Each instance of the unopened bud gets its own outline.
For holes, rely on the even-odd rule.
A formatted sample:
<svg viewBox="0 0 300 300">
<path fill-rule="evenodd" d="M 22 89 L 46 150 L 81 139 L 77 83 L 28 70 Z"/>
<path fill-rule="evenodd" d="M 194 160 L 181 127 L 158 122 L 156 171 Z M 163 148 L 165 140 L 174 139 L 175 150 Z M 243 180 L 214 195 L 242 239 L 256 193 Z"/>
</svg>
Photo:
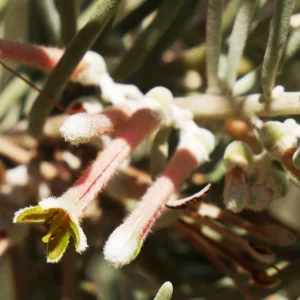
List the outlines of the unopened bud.
<svg viewBox="0 0 300 300">
<path fill-rule="evenodd" d="M 249 199 L 248 175 L 253 165 L 253 155 L 252 151 L 248 145 L 240 141 L 234 141 L 227 146 L 224 155 L 224 162 L 226 170 L 226 174 L 224 191 L 223 195 L 224 197 L 224 203 L 228 209 L 236 213 L 241 211 L 247 206 Z"/>
<path fill-rule="evenodd" d="M 251 168 L 253 164 L 254 159 L 253 158 L 253 153 L 251 149 L 246 143 L 239 141 L 234 141 L 228 145 L 225 151 L 224 156 L 224 162 L 226 170 L 230 171 L 233 168 L 238 167 L 248 172 Z"/>
<path fill-rule="evenodd" d="M 274 159 L 281 161 L 282 158 L 286 151 L 297 146 L 297 139 L 292 129 L 289 125 L 282 123 L 278 121 L 269 121 L 264 124 L 261 129 L 260 134 L 261 140 L 265 149 L 269 152 Z"/>
<path fill-rule="evenodd" d="M 226 174 L 224 191 L 223 194 L 224 199 L 224 203 L 227 209 L 236 213 L 241 212 L 247 205 L 249 201 L 248 181 L 248 177 L 246 173 L 243 169 L 237 167 L 232 169 Z"/>
<path fill-rule="evenodd" d="M 264 181 L 255 183 L 250 187 L 249 196 L 249 202 L 246 207 L 255 211 L 261 211 L 268 207 L 271 202 L 286 195 L 287 191 L 287 179 L 285 173 L 274 168 L 269 169 L 269 173 Z"/>
</svg>

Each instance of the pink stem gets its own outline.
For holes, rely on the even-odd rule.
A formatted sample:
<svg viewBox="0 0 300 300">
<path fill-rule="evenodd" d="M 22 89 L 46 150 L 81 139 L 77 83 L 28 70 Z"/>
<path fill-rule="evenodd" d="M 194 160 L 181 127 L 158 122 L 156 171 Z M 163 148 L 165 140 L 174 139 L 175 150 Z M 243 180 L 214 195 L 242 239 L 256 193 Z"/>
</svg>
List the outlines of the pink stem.
<svg viewBox="0 0 300 300">
<path fill-rule="evenodd" d="M 99 192 L 116 172 L 122 163 L 138 145 L 142 141 L 159 125 L 160 121 L 154 114 L 153 110 L 147 109 L 141 109 L 132 116 L 127 123 L 125 128 L 120 134 L 101 154 L 83 174 L 74 185 L 62 196 L 65 200 L 69 201 L 71 206 L 74 207 L 74 199 L 77 200 L 75 207 L 77 213 L 81 214 L 86 206 L 94 199 Z"/>
<path fill-rule="evenodd" d="M 175 191 L 175 190 L 184 180 L 188 178 L 193 171 L 197 168 L 198 162 L 190 151 L 182 149 L 176 151 L 176 152 L 168 164 L 167 168 L 164 172 L 147 191 L 138 205 L 129 217 L 125 221 L 123 225 L 133 228 L 142 228 L 140 234 L 140 238 L 144 240 L 153 224 L 164 209 L 167 202 Z M 141 222 L 145 223 L 141 226 Z"/>
<path fill-rule="evenodd" d="M 4 40 L 0 39 L 0 60 L 6 60 L 16 62 L 36 68 L 45 72 L 51 72 L 59 61 L 62 56 L 64 52 L 64 49 L 45 47 L 39 46 Z M 83 70 L 88 67 L 87 63 L 82 60 L 73 73 L 73 77 L 74 77 Z"/>
</svg>

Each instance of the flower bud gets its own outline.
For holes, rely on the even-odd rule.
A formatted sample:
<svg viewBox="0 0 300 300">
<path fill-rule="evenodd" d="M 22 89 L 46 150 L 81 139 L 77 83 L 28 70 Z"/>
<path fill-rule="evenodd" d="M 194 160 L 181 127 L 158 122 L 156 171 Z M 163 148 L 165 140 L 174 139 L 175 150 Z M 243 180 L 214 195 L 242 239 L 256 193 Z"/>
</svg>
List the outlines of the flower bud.
<svg viewBox="0 0 300 300">
<path fill-rule="evenodd" d="M 246 143 L 239 141 L 235 141 L 231 143 L 227 146 L 227 147 L 224 154 L 224 162 L 226 170 L 229 171 L 233 168 L 238 167 L 246 171 L 247 172 L 249 172 L 253 165 L 254 160 L 253 155 L 253 153 L 251 149 Z"/>
<path fill-rule="evenodd" d="M 226 174 L 224 192 L 223 194 L 224 198 L 224 203 L 228 209 L 232 211 L 237 213 L 243 210 L 247 206 L 249 199 L 248 174 L 252 168 L 253 162 L 253 153 L 248 145 L 240 141 L 235 141 L 227 146 L 224 156 L 224 162 L 226 170 Z"/>
<path fill-rule="evenodd" d="M 260 134 L 261 140 L 265 149 L 269 152 L 273 159 L 281 161 L 283 157 L 287 150 L 297 147 L 297 139 L 292 129 L 289 125 L 276 121 L 269 121 L 264 124 L 261 129 Z"/>
<path fill-rule="evenodd" d="M 287 179 L 285 173 L 272 167 L 266 177 L 264 181 L 260 182 L 256 181 L 250 188 L 249 193 L 249 202 L 246 207 L 255 211 L 261 211 L 268 207 L 271 202 L 286 195 L 287 191 Z"/>
</svg>

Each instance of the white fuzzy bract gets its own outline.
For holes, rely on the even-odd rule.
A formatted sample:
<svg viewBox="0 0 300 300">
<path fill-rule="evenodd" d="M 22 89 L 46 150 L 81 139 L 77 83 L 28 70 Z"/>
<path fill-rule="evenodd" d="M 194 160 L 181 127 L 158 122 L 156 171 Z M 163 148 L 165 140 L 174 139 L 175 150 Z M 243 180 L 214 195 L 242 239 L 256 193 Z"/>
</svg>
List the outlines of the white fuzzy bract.
<svg viewBox="0 0 300 300">
<path fill-rule="evenodd" d="M 92 137 L 96 135 L 97 131 L 97 127 L 95 123 L 92 118 L 90 118 L 88 114 L 84 113 L 79 113 L 71 116 L 67 118 L 61 127 L 60 130 L 64 139 L 72 144 L 77 145 L 89 141 Z"/>
<path fill-rule="evenodd" d="M 130 263 L 136 256 L 139 252 L 139 248 L 141 244 L 141 242 L 131 228 L 126 228 L 122 225 L 115 229 L 108 239 L 104 247 L 104 258 L 111 264 L 116 268 L 120 268 Z"/>
</svg>

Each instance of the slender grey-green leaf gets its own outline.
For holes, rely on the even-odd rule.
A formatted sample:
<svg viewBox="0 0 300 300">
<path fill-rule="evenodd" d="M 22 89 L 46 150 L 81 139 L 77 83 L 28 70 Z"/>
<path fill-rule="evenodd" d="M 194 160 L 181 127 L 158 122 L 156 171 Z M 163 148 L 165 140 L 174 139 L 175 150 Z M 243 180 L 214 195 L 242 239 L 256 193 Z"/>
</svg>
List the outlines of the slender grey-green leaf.
<svg viewBox="0 0 300 300">
<path fill-rule="evenodd" d="M 171 24 L 173 24 L 173 20 L 180 11 L 185 4 L 185 1 L 179 0 L 164 0 L 158 11 L 157 15 L 150 25 L 145 29 L 138 39 L 130 49 L 125 55 L 117 68 L 112 76 L 119 82 L 124 82 L 129 77 L 140 69 L 147 58 L 149 53 L 152 51 L 166 31 L 170 28 Z"/>
<path fill-rule="evenodd" d="M 223 15 L 222 26 L 222 32 L 224 36 L 230 35 L 229 34 L 232 28 L 234 21 L 235 18 L 237 14 L 237 12 L 240 6 L 241 0 L 230 0 L 225 10 Z"/>
<path fill-rule="evenodd" d="M 207 71 L 208 93 L 218 94 L 220 91 L 218 75 L 219 61 L 221 49 L 222 29 L 222 22 L 223 4 L 223 0 L 209 0 L 208 3 L 207 17 L 206 34 L 206 53 Z"/>
<path fill-rule="evenodd" d="M 67 45 L 72 39 L 76 34 L 77 30 L 77 17 L 79 13 L 79 7 L 80 9 L 79 0 L 64 0 L 57 3 L 58 7 L 59 14 L 61 27 L 60 32 L 60 40 L 63 45 Z"/>
<path fill-rule="evenodd" d="M 60 23 L 59 16 L 54 3 L 54 0 L 47 0 L 39 1 L 41 0 L 36 0 L 35 2 L 36 8 L 38 12 L 40 21 L 44 26 L 43 26 L 49 39 L 49 41 L 52 45 L 56 45 L 59 44 L 60 36 Z"/>
<path fill-rule="evenodd" d="M 158 292 L 154 300 L 171 300 L 173 292 L 173 287 L 171 282 L 165 282 L 161 287 Z"/>
<path fill-rule="evenodd" d="M 267 46 L 263 62 L 261 83 L 265 99 L 268 100 L 270 99 L 272 90 L 274 87 L 279 64 L 281 59 L 286 42 L 289 26 L 290 19 L 292 12 L 294 4 L 294 0 L 277 0 L 274 13 L 272 18 Z"/>
<path fill-rule="evenodd" d="M 116 11 L 118 6 L 122 0 L 103 0 L 98 2 L 98 4 L 95 9 L 88 22 L 77 34 L 69 44 L 63 56 L 49 77 L 44 86 L 43 91 L 44 94 L 58 102 L 58 98 L 66 85 L 72 73 L 84 55 L 92 46 L 104 28 Z M 29 131 L 33 136 L 37 137 L 41 136 L 44 123 L 46 118 L 51 111 L 53 107 L 49 102 L 44 102 L 40 94 L 34 103 L 29 116 Z"/>
<path fill-rule="evenodd" d="M 235 82 L 237 77 L 237 72 L 244 49 L 250 28 L 258 2 L 258 0 L 242 0 L 241 4 L 238 11 L 234 24 L 232 33 L 230 37 L 229 51 L 228 55 L 227 70 L 225 80 L 228 89 L 231 94 Z"/>
</svg>

